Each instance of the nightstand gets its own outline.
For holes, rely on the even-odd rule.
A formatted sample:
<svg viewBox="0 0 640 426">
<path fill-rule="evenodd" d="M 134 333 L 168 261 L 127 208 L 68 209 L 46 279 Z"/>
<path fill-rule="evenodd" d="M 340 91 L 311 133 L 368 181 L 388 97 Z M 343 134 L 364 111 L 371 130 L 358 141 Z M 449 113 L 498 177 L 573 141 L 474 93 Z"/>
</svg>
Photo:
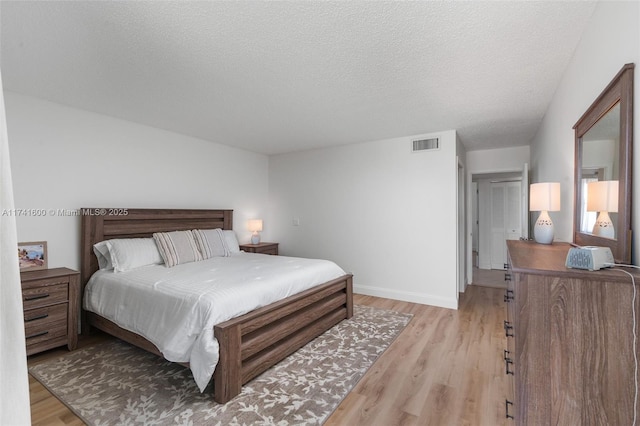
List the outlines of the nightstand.
<svg viewBox="0 0 640 426">
<path fill-rule="evenodd" d="M 278 255 L 278 247 L 279 243 L 262 242 L 257 244 L 241 244 L 240 249 L 246 252 L 264 254 L 274 255 Z"/>
<path fill-rule="evenodd" d="M 78 339 L 78 317 L 80 304 L 79 277 L 79 272 L 66 268 L 49 269 L 21 272 L 21 280 L 27 356 L 49 349 L 65 345 L 71 350 L 75 350 Z"/>
</svg>

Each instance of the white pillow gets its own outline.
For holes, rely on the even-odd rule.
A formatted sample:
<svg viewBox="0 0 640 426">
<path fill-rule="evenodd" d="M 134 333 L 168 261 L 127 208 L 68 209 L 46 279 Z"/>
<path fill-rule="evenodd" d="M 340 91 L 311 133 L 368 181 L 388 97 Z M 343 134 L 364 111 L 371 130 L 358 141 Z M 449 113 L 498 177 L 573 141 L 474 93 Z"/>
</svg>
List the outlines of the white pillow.
<svg viewBox="0 0 640 426">
<path fill-rule="evenodd" d="M 98 261 L 99 269 L 104 270 L 109 270 L 114 268 L 111 259 L 108 246 L 106 240 L 98 243 L 94 244 L 93 249 Z"/>
<path fill-rule="evenodd" d="M 225 237 L 226 243 L 230 253 L 239 253 L 240 251 L 239 245 L 236 234 L 233 230 L 224 230 L 223 232 Z"/>
<path fill-rule="evenodd" d="M 203 258 L 196 244 L 192 231 L 177 231 L 158 233 L 154 233 L 153 237 L 155 241 L 166 266 L 171 267 L 181 264 L 186 263 L 203 260 Z"/>
<path fill-rule="evenodd" d="M 101 243 L 94 245 L 94 253 L 97 245 L 101 253 L 106 259 L 110 260 L 110 265 L 107 264 L 105 269 L 113 268 L 115 272 L 123 272 L 143 266 L 155 264 L 162 264 L 163 260 L 156 244 L 153 238 L 133 238 L 129 239 L 117 239 L 107 240 Z M 105 254 L 104 246 L 108 249 L 108 254 Z M 101 258 L 97 255 L 99 263 Z"/>
<path fill-rule="evenodd" d="M 216 228 L 217 229 L 194 230 L 192 231 L 196 243 L 203 259 L 208 259 L 214 257 L 225 257 L 230 255 L 230 252 L 227 246 L 226 239 L 222 229 Z"/>
</svg>

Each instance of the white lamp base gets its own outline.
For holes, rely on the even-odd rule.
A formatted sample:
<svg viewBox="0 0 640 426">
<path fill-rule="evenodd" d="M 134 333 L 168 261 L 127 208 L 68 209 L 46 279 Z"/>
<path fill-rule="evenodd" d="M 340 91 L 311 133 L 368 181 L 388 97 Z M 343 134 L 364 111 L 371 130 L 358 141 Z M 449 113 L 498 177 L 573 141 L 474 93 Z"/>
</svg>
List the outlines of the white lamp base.
<svg viewBox="0 0 640 426">
<path fill-rule="evenodd" d="M 254 244 L 259 244 L 260 242 L 260 235 L 258 232 L 254 232 L 251 237 L 251 243 Z"/>
<path fill-rule="evenodd" d="M 593 228 L 592 233 L 594 235 L 606 238 L 615 239 L 615 230 L 607 211 L 602 211 L 599 215 Z"/>
<path fill-rule="evenodd" d="M 550 244 L 553 242 L 554 234 L 554 226 L 552 221 L 547 212 L 542 210 L 535 224 L 534 229 L 534 238 L 537 243 L 544 244 Z"/>
</svg>

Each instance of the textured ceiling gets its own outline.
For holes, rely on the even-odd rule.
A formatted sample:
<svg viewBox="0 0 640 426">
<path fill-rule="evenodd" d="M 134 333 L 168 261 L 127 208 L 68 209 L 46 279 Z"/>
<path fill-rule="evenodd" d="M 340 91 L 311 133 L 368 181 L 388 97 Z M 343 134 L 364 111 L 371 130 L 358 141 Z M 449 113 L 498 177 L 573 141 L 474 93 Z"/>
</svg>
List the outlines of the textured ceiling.
<svg viewBox="0 0 640 426">
<path fill-rule="evenodd" d="M 4 89 L 204 139 L 269 154 L 455 129 L 468 150 L 527 145 L 533 137 L 595 6 L 592 2 L 188 2 L 1 1 L 0 5 L 1 29 L 1 63 Z"/>
</svg>

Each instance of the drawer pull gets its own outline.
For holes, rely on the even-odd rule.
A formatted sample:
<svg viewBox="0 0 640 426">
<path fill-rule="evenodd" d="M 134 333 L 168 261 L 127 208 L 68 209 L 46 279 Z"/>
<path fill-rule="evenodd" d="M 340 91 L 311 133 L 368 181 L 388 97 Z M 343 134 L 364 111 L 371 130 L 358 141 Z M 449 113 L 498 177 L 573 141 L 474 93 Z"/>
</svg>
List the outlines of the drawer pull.
<svg viewBox="0 0 640 426">
<path fill-rule="evenodd" d="M 509 332 L 509 330 L 512 330 L 513 328 L 509 321 L 504 320 L 504 325 L 505 333 L 506 337 L 514 337 L 514 334 Z"/>
<path fill-rule="evenodd" d="M 503 269 L 506 270 L 510 269 L 509 268 L 509 264 L 505 263 L 503 265 Z"/>
<path fill-rule="evenodd" d="M 43 315 L 36 316 L 31 318 L 25 319 L 25 322 L 29 322 L 41 319 L 47 318 L 50 315 L 48 314 L 41 314 Z"/>
<path fill-rule="evenodd" d="M 506 290 L 505 293 L 504 298 L 504 302 L 508 303 L 514 299 L 513 290 Z"/>
<path fill-rule="evenodd" d="M 42 299 L 46 298 L 50 296 L 49 294 L 41 294 L 39 295 L 29 296 L 25 296 L 24 299 L 24 301 L 30 301 L 35 300 Z"/>
<path fill-rule="evenodd" d="M 510 351 L 509 351 L 505 349 L 504 351 L 503 358 L 505 360 L 509 358 Z"/>
<path fill-rule="evenodd" d="M 511 274 L 507 273 L 505 273 L 504 276 L 504 280 L 507 281 L 511 281 Z"/>
<path fill-rule="evenodd" d="M 37 333 L 24 337 L 26 338 L 24 339 L 29 339 L 45 335 L 49 333 L 49 331 L 45 331 Z"/>
<path fill-rule="evenodd" d="M 510 375 L 514 375 L 514 371 L 513 370 L 509 370 L 509 365 L 514 363 L 513 362 L 510 358 L 505 358 L 505 374 Z"/>
<path fill-rule="evenodd" d="M 506 418 L 509 419 L 514 419 L 514 417 L 513 416 L 509 414 L 509 407 L 510 405 L 513 406 L 513 402 L 510 401 L 505 399 L 505 410 Z"/>
</svg>

